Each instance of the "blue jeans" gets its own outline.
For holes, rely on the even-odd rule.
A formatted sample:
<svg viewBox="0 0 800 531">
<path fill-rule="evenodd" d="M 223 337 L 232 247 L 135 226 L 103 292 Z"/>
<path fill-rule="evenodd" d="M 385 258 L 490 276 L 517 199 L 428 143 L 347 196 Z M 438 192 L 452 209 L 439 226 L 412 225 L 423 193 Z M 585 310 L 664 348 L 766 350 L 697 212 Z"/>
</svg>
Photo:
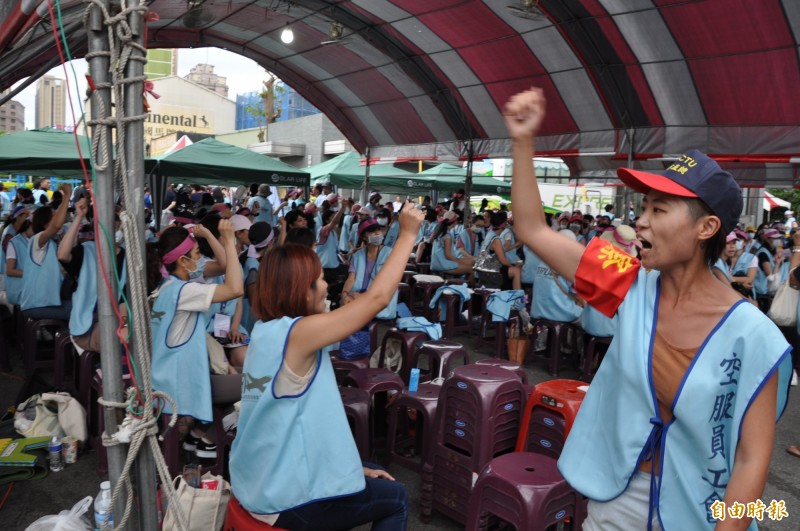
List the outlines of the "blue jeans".
<svg viewBox="0 0 800 531">
<path fill-rule="evenodd" d="M 371 522 L 373 531 L 404 531 L 407 525 L 408 515 L 408 494 L 405 487 L 400 483 L 380 478 L 366 478 L 366 488 L 359 493 L 349 496 L 316 502 L 294 509 L 282 512 L 274 526 L 294 531 L 315 530 L 337 531 L 350 529 Z M 380 467 L 369 463 L 363 463 L 367 467 L 376 469 Z"/>
</svg>

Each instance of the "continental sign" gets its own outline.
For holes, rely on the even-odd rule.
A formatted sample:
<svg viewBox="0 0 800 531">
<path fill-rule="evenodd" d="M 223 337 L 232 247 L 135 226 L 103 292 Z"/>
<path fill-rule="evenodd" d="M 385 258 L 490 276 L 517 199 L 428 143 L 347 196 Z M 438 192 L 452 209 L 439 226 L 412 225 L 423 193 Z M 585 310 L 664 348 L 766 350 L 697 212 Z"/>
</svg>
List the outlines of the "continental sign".
<svg viewBox="0 0 800 531">
<path fill-rule="evenodd" d="M 144 136 L 148 140 L 179 132 L 188 132 L 212 134 L 214 126 L 214 113 L 205 109 L 191 109 L 183 107 L 164 105 L 155 106 L 146 116 L 144 122 Z"/>
</svg>

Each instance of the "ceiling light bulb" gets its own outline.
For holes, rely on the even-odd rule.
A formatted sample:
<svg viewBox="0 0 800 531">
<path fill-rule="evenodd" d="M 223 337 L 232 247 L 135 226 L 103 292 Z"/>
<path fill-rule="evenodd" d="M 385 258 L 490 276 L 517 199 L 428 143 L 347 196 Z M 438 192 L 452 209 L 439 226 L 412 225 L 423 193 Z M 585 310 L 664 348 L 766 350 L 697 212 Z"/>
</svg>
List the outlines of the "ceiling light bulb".
<svg viewBox="0 0 800 531">
<path fill-rule="evenodd" d="M 287 27 L 282 30 L 280 37 L 281 41 L 285 44 L 290 44 L 292 43 L 294 39 L 294 35 L 292 29 L 288 27 Z"/>
</svg>

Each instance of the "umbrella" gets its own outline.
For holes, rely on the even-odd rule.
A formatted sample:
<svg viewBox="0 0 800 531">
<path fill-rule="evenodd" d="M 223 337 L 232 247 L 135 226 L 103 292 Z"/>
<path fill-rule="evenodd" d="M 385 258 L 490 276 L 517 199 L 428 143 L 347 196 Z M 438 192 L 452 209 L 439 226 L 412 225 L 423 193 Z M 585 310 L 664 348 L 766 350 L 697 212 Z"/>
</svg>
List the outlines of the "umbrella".
<svg viewBox="0 0 800 531">
<path fill-rule="evenodd" d="M 770 211 L 774 208 L 791 208 L 791 204 L 787 201 L 776 197 L 770 193 L 765 191 L 763 201 L 763 209 Z"/>
</svg>

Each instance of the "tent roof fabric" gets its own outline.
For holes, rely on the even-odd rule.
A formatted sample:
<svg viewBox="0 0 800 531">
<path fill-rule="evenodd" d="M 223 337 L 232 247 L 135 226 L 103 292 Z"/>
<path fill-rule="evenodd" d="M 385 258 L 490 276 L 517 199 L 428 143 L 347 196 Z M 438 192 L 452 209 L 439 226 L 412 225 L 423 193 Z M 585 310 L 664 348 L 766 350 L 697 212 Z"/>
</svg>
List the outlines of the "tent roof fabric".
<svg viewBox="0 0 800 531">
<path fill-rule="evenodd" d="M 635 166 L 697 148 L 737 165 L 741 162 L 770 177 L 794 180 L 800 141 L 800 106 L 796 105 L 796 91 L 800 83 L 798 40 L 800 36 L 800 7 L 795 0 L 570 0 L 541 0 L 526 11 L 519 0 L 374 0 L 236 0 L 203 3 L 193 16 L 186 0 L 152 0 L 147 7 L 158 16 L 148 23 L 148 47 L 218 46 L 248 56 L 277 75 L 325 113 L 361 153 L 369 146 L 374 156 L 463 160 L 468 140 L 479 157 L 510 155 L 501 109 L 511 95 L 533 85 L 542 87 L 548 100 L 547 117 L 537 141 L 538 154 L 564 157 L 577 172 L 600 173 L 599 169 L 581 169 L 595 158 L 624 166 L 632 153 Z M 0 3 L 0 90 L 56 61 L 47 12 L 36 1 L 16 0 Z M 85 3 L 71 0 L 60 7 L 74 57 L 86 53 L 86 34 L 80 23 Z M 344 26 L 344 39 L 327 45 L 333 20 Z M 291 45 L 282 44 L 278 35 L 290 23 L 296 37 Z"/>
</svg>

